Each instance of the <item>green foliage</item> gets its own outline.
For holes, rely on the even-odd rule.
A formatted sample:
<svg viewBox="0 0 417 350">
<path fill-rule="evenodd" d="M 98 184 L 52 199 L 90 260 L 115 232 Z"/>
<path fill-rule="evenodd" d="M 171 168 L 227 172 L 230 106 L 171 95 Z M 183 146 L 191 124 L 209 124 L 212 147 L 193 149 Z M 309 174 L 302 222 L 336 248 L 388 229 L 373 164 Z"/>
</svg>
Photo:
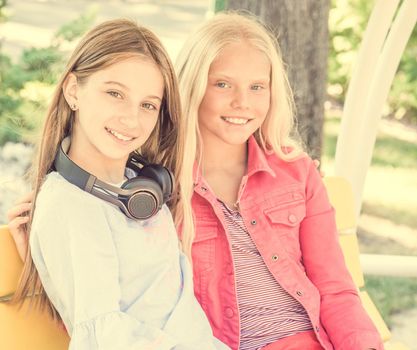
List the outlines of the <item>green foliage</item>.
<svg viewBox="0 0 417 350">
<path fill-rule="evenodd" d="M 43 48 L 27 48 L 22 53 L 20 59 L 17 63 L 13 63 L 9 57 L 2 53 L 0 48 L 0 146 L 8 141 L 30 141 L 38 129 L 45 114 L 48 102 L 53 93 L 54 85 L 63 67 L 65 54 L 62 48 L 65 44 L 76 40 L 93 24 L 95 13 L 91 10 L 70 23 L 66 24 L 57 31 L 50 46 Z M 1 5 L 5 0 L 0 0 L 0 10 L 2 9 Z"/>
<path fill-rule="evenodd" d="M 82 36 L 91 26 L 95 19 L 97 14 L 97 10 L 93 5 L 84 14 L 72 21 L 68 23 L 63 25 L 57 32 L 54 37 L 53 41 L 54 45 L 58 45 L 64 42 L 71 42 Z"/>
<path fill-rule="evenodd" d="M 417 306 L 417 278 L 388 277 L 374 276 L 365 276 L 365 281 L 367 290 L 388 326 L 392 326 L 392 321 L 391 316 L 398 312 L 412 308 Z"/>
<path fill-rule="evenodd" d="M 331 42 L 329 56 L 328 67 L 329 93 L 340 102 L 343 102 L 358 52 L 375 0 L 332 0 L 332 5 L 329 18 L 330 38 Z M 417 125 L 417 28 L 415 28 L 403 55 L 388 99 L 388 113 L 398 119 L 402 119 Z"/>
<path fill-rule="evenodd" d="M 333 87 L 334 95 L 342 101 L 347 89 L 352 69 L 352 65 L 354 61 L 373 6 L 374 1 L 364 0 L 332 0 L 332 4 L 329 16 L 329 20 L 330 38 L 331 42 L 329 55 L 328 82 Z"/>
<path fill-rule="evenodd" d="M 58 47 L 51 46 L 46 48 L 31 48 L 23 51 L 20 66 L 22 73 L 26 75 L 26 81 L 38 81 L 52 84 L 55 83 L 58 71 L 61 67 L 63 62 L 63 56 Z"/>
<path fill-rule="evenodd" d="M 391 113 L 393 113 L 396 119 L 403 119 L 412 123 L 417 124 L 417 42 L 417 27 L 415 27 L 406 48 L 402 58 L 388 99 Z"/>
<path fill-rule="evenodd" d="M 4 21 L 7 16 L 5 12 L 5 9 L 7 5 L 7 0 L 0 0 L 0 23 Z"/>
<path fill-rule="evenodd" d="M 225 10 L 227 4 L 227 0 L 215 0 L 214 7 L 214 12 L 219 12 Z"/>
</svg>

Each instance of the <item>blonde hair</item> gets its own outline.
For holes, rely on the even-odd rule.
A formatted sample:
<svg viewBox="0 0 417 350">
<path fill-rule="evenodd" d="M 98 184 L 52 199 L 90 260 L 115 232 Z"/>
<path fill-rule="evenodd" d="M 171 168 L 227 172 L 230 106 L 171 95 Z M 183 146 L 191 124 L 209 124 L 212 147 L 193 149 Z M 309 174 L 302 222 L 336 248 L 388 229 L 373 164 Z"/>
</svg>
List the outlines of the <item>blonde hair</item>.
<svg viewBox="0 0 417 350">
<path fill-rule="evenodd" d="M 186 130 L 185 148 L 187 151 L 184 160 L 181 182 L 182 188 L 182 196 L 181 201 L 188 203 L 183 206 L 185 209 L 182 220 L 182 241 L 184 249 L 189 255 L 195 234 L 194 222 L 192 214 L 191 201 L 194 186 L 193 169 L 195 162 L 200 163 L 203 151 L 201 137 L 198 126 L 198 110 L 206 90 L 209 70 L 212 63 L 224 47 L 232 43 L 245 42 L 264 53 L 268 58 L 271 64 L 271 75 L 270 86 L 271 94 L 269 111 L 264 122 L 254 135 L 259 145 L 266 151 L 272 151 L 284 160 L 289 161 L 294 159 L 303 151 L 295 130 L 294 103 L 292 94 L 281 56 L 278 44 L 273 34 L 253 16 L 235 12 L 228 13 L 219 13 L 205 23 L 193 34 L 187 40 L 177 58 L 176 67 L 179 83 L 182 108 L 182 117 L 185 118 Z"/>
<path fill-rule="evenodd" d="M 168 167 L 174 173 L 176 193 L 180 191 L 179 181 L 183 158 L 184 129 L 181 122 L 180 113 L 181 109 L 176 76 L 171 62 L 159 39 L 149 30 L 129 20 L 119 19 L 105 22 L 97 26 L 87 33 L 74 50 L 58 83 L 45 119 L 40 143 L 37 148 L 37 158 L 32 169 L 33 186 L 35 193 L 35 204 L 37 194 L 47 174 L 52 171 L 53 162 L 58 148 L 62 140 L 71 133 L 73 127 L 74 113 L 63 96 L 63 85 L 69 74 L 73 73 L 81 84 L 91 75 L 121 60 L 138 55 L 155 63 L 160 70 L 164 81 L 164 94 L 157 124 L 149 138 L 141 148 L 140 152 L 148 161 L 162 164 Z M 28 248 L 22 275 L 12 301 L 21 304 L 26 297 L 35 293 L 40 295 L 36 303 L 42 308 L 47 307 L 54 318 L 60 318 L 44 291 Z M 175 195 L 169 204 L 171 210 L 175 213 L 179 195 Z M 30 222 L 36 209 L 32 209 Z M 30 224 L 27 230 L 30 234 Z"/>
</svg>

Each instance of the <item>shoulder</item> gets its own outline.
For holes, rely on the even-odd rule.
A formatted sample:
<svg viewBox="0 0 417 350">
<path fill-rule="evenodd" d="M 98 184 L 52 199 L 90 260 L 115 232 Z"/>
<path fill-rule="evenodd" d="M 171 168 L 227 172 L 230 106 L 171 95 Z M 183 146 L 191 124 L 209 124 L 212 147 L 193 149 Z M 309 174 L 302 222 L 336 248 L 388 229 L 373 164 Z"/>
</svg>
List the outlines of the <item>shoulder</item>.
<svg viewBox="0 0 417 350">
<path fill-rule="evenodd" d="M 288 159 L 283 159 L 283 157 L 272 151 L 270 152 L 266 152 L 266 158 L 269 165 L 275 173 L 288 173 L 293 175 L 300 179 L 304 179 L 310 175 L 312 171 L 317 170 L 315 165 L 312 159 L 308 154 L 304 152 L 300 152 Z M 292 151 L 287 148 L 283 148 L 283 154 L 288 154 Z"/>
<path fill-rule="evenodd" d="M 103 212 L 100 204 L 100 200 L 88 193 L 83 191 L 63 178 L 58 172 L 51 172 L 46 177 L 44 182 L 41 187 L 36 199 L 33 223 L 31 228 L 41 228 L 46 230 L 50 227 L 55 230 L 58 228 L 63 228 L 69 224 L 74 225 L 79 221 L 83 221 L 94 218 L 94 213 Z"/>
<path fill-rule="evenodd" d="M 46 205 L 51 209 L 53 207 L 59 210 L 62 210 L 74 208 L 79 208 L 79 204 L 81 204 L 81 208 L 85 207 L 89 205 L 97 206 L 100 201 L 99 199 L 84 191 L 69 182 L 56 172 L 51 172 L 46 177 L 44 182 L 41 187 L 36 200 L 36 207 Z"/>
</svg>

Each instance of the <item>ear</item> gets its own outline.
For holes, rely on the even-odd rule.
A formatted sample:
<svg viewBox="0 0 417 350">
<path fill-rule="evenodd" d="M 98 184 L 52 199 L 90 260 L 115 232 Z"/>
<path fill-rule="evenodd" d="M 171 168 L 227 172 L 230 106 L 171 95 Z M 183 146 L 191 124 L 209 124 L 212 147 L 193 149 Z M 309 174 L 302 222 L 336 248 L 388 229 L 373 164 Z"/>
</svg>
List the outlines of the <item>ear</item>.
<svg viewBox="0 0 417 350">
<path fill-rule="evenodd" d="M 64 96 L 67 102 L 71 109 L 75 109 L 72 107 L 76 106 L 75 110 L 76 109 L 78 108 L 78 94 L 79 86 L 77 81 L 77 77 L 73 73 L 69 73 L 64 82 L 62 87 Z"/>
</svg>

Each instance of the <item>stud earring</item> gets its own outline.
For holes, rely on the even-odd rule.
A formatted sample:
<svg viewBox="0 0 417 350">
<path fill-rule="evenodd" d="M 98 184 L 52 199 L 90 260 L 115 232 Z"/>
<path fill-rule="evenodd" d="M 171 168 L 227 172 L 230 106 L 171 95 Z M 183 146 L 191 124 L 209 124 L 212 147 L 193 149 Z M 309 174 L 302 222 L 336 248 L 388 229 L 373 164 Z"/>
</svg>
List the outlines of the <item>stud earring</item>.
<svg viewBox="0 0 417 350">
<path fill-rule="evenodd" d="M 75 103 L 73 104 L 72 104 L 70 108 L 74 111 L 78 110 L 77 109 L 77 105 Z"/>
</svg>

